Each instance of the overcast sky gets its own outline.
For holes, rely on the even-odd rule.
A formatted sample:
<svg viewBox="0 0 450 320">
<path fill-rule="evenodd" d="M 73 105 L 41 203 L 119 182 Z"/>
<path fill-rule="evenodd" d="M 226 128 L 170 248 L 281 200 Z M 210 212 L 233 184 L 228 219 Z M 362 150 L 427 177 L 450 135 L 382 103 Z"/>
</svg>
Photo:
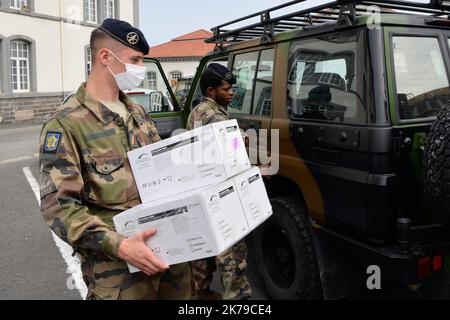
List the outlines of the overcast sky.
<svg viewBox="0 0 450 320">
<path fill-rule="evenodd" d="M 140 0 L 140 27 L 143 31 L 152 46 L 166 42 L 179 36 L 202 28 L 208 30 L 217 25 L 281 4 L 289 2 L 291 0 L 225 0 L 221 1 L 217 0 Z M 306 5 L 310 6 L 330 2 L 329 0 L 307 0 Z M 279 10 L 274 16 L 287 13 L 292 12 L 292 9 L 288 11 Z M 299 4 L 292 8 L 298 9 L 303 8 L 306 4 Z M 419 2 L 429 2 L 429 0 L 416 0 Z"/>
<path fill-rule="evenodd" d="M 140 26 L 151 46 L 163 43 L 179 36 L 202 28 L 208 30 L 215 26 L 280 4 L 289 2 L 291 0 L 226 0 L 222 1 L 214 0 L 140 0 Z M 324 3 L 328 1 L 324 0 L 313 0 L 307 2 L 318 3 Z"/>
</svg>

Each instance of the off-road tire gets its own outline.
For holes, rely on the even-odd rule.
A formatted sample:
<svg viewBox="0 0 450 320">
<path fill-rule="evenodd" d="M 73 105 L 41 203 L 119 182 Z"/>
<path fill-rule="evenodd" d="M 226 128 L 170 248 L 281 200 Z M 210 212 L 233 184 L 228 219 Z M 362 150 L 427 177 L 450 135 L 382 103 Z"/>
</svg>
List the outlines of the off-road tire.
<svg viewBox="0 0 450 320">
<path fill-rule="evenodd" d="M 450 103 L 443 108 L 430 130 L 425 148 L 424 161 L 424 188 L 426 196 L 431 205 L 431 210 L 436 220 L 440 222 L 450 231 Z"/>
<path fill-rule="evenodd" d="M 268 295 L 274 300 L 314 300 L 323 298 L 317 263 L 311 236 L 310 224 L 306 209 L 303 203 L 293 197 L 282 197 L 271 200 L 274 212 L 273 217 L 256 230 L 253 235 L 255 259 L 260 273 L 265 283 Z M 282 252 L 287 250 L 276 250 L 277 243 L 282 243 L 285 248 L 289 247 L 290 252 Z M 283 269 L 283 262 L 286 266 L 285 271 L 290 274 L 285 279 L 282 272 L 277 272 Z M 274 263 L 279 257 L 279 263 L 275 263 L 282 268 L 273 267 Z M 289 281 L 281 281 L 289 279 Z"/>
</svg>

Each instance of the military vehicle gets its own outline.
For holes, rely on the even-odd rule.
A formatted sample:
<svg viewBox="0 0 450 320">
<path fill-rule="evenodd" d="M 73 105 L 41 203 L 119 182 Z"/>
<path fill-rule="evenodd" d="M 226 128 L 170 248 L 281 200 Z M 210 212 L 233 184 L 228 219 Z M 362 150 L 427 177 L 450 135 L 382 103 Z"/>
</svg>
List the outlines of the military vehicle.
<svg viewBox="0 0 450 320">
<path fill-rule="evenodd" d="M 286 3 L 215 27 L 213 37 L 206 41 L 216 43 L 216 50 L 202 60 L 185 105 L 170 114 L 152 114 L 163 133 L 170 132 L 184 124 L 198 97 L 200 74 L 210 62 L 226 64 L 236 74 L 235 99 L 228 109 L 232 118 L 237 118 L 242 130 L 255 129 L 278 130 L 279 134 L 279 156 L 280 166 L 278 173 L 265 182 L 274 207 L 274 216 L 250 237 L 251 247 L 270 296 L 276 299 L 340 298 L 349 294 L 348 284 L 356 273 L 379 271 L 382 278 L 404 286 L 418 286 L 448 267 L 448 250 L 450 242 L 450 129 L 450 84 L 450 5 L 445 1 L 418 3 L 406 1 L 339 1 L 299 8 L 305 1 L 298 0 Z"/>
</svg>

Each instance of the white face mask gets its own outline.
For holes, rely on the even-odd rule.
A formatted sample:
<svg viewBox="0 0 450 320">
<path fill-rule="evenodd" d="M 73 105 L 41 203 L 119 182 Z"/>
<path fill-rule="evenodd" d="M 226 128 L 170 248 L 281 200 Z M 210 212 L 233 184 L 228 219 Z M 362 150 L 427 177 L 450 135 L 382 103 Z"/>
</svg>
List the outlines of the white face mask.
<svg viewBox="0 0 450 320">
<path fill-rule="evenodd" d="M 146 74 L 146 67 L 129 64 L 125 63 L 117 57 L 114 53 L 110 52 L 114 57 L 126 67 L 126 71 L 115 75 L 107 65 L 108 69 L 114 77 L 120 90 L 130 90 L 139 87 L 145 78 Z"/>
</svg>

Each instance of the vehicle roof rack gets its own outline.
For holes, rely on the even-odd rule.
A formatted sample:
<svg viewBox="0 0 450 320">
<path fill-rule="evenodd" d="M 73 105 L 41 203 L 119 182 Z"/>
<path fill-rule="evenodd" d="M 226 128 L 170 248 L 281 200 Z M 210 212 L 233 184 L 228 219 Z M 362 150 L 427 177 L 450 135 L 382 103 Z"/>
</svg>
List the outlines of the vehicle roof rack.
<svg viewBox="0 0 450 320">
<path fill-rule="evenodd" d="M 377 6 L 380 13 L 392 14 L 399 10 L 403 14 L 424 14 L 433 17 L 438 17 L 445 16 L 445 18 L 450 20 L 450 5 L 450 1 L 436 0 L 432 0 L 428 3 L 420 3 L 408 1 L 388 0 L 383 1 L 347 0 L 337 0 L 273 18 L 270 16 L 276 11 L 288 8 L 298 4 L 306 2 L 308 0 L 295 0 L 222 24 L 211 29 L 213 36 L 205 41 L 208 43 L 216 43 L 216 47 L 221 48 L 226 44 L 230 44 L 256 38 L 260 38 L 263 43 L 271 42 L 276 34 L 282 32 L 324 23 L 334 21 L 339 25 L 348 24 L 353 25 L 357 17 L 370 14 L 370 6 Z M 231 25 L 241 23 L 260 17 L 260 22 L 251 23 L 246 26 L 233 29 Z"/>
</svg>

